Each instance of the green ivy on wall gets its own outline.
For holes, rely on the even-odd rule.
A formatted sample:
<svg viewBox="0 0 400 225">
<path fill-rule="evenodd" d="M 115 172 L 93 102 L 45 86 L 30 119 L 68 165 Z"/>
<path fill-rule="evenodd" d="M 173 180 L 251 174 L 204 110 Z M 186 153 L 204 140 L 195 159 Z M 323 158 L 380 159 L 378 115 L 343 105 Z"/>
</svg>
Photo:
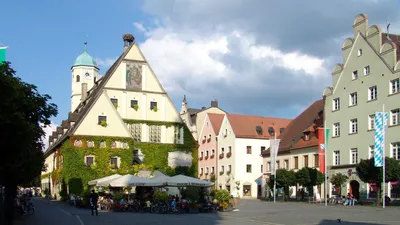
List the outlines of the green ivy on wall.
<svg viewBox="0 0 400 225">
<path fill-rule="evenodd" d="M 150 125 L 163 125 L 168 127 L 173 126 L 184 129 L 184 144 L 171 144 L 149 143 L 135 142 L 130 138 L 87 136 L 71 136 L 69 140 L 64 142 L 60 149 L 60 153 L 63 157 L 62 169 L 60 169 L 52 176 L 53 180 L 59 182 L 64 181 L 69 187 L 69 193 L 80 195 L 81 194 L 88 191 L 88 181 L 117 173 L 122 175 L 127 174 L 134 174 L 142 169 L 159 170 L 164 172 L 169 175 L 182 174 L 197 176 L 197 151 L 198 147 L 197 143 L 192 136 L 189 130 L 184 124 L 167 122 L 149 121 L 125 120 L 128 124 L 139 123 Z M 172 168 L 168 166 L 168 152 L 181 151 L 192 153 L 193 159 L 191 167 L 180 167 Z M 140 165 L 133 165 L 134 150 L 139 148 L 145 156 L 144 162 Z M 111 142 L 118 141 L 124 143 L 128 143 L 129 149 L 111 148 Z M 112 157 L 120 157 L 120 167 L 117 169 L 113 169 L 109 159 Z M 84 159 L 88 155 L 94 155 L 94 163 L 89 169 L 86 165 Z M 75 139 L 82 141 L 82 146 L 78 147 L 74 146 Z M 94 141 L 94 147 L 87 147 L 87 141 Z M 106 144 L 106 148 L 100 148 L 100 143 L 104 141 Z M 47 175 L 43 174 L 42 179 Z"/>
</svg>

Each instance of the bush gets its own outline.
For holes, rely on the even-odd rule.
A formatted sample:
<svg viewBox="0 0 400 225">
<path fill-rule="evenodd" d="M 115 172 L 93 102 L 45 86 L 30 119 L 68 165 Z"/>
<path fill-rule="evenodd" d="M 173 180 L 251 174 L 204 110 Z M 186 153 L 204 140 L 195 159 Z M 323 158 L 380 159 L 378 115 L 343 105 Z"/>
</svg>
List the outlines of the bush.
<svg viewBox="0 0 400 225">
<path fill-rule="evenodd" d="M 124 197 L 124 194 L 121 192 L 115 192 L 112 197 L 112 198 L 114 202 L 115 203 L 119 203 L 121 199 L 125 198 Z"/>
<path fill-rule="evenodd" d="M 168 192 L 163 192 L 159 190 L 157 190 L 154 194 L 153 198 L 155 201 L 166 202 L 167 202 L 168 198 Z"/>
<path fill-rule="evenodd" d="M 199 201 L 201 193 L 199 192 L 201 192 L 200 188 L 196 187 L 187 187 L 187 188 L 181 191 L 182 197 L 188 200 L 195 201 Z"/>
<path fill-rule="evenodd" d="M 215 199 L 220 203 L 224 202 L 228 202 L 229 201 L 231 197 L 230 193 L 226 190 L 216 190 L 215 193 Z"/>
</svg>

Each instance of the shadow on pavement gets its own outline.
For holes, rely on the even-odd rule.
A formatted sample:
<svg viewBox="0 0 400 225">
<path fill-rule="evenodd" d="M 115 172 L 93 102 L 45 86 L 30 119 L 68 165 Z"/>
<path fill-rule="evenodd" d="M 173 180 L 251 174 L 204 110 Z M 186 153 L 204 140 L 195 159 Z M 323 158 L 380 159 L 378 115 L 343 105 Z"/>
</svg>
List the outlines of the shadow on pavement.
<svg viewBox="0 0 400 225">
<path fill-rule="evenodd" d="M 342 220 L 336 219 L 338 220 L 325 220 L 321 221 L 318 225 L 331 225 L 336 224 L 353 225 L 386 225 L 384 224 L 373 223 L 357 222 L 351 222 L 343 220 Z"/>
</svg>

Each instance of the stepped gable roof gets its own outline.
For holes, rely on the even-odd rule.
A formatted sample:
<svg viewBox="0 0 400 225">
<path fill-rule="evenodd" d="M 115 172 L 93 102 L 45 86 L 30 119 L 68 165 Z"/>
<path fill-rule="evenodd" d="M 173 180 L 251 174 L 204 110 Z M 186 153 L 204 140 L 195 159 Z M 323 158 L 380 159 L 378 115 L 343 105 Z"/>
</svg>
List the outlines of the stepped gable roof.
<svg viewBox="0 0 400 225">
<path fill-rule="evenodd" d="M 290 123 L 290 119 L 279 118 L 275 118 L 259 116 L 244 115 L 234 114 L 225 114 L 230 123 L 236 138 L 264 139 L 268 139 L 273 138 L 268 131 L 271 126 L 275 131 L 278 136 L 280 133 L 280 128 L 284 128 Z M 261 128 L 261 132 L 259 134 L 257 131 L 257 127 Z"/>
<path fill-rule="evenodd" d="M 400 35 L 394 34 L 389 34 L 389 37 L 392 41 L 393 42 L 397 45 L 396 56 L 397 54 L 397 61 L 400 61 Z M 383 44 L 388 41 L 387 34 L 388 33 L 383 33 L 381 34 L 382 36 L 382 44 Z"/>
<path fill-rule="evenodd" d="M 213 127 L 215 133 L 218 134 L 220 130 L 222 123 L 223 120 L 225 115 L 224 114 L 220 114 L 208 113 L 208 116 L 211 122 L 211 124 Z"/>
<path fill-rule="evenodd" d="M 308 146 L 312 144 L 317 140 L 315 136 L 310 138 L 310 140 L 306 142 L 302 139 L 303 133 L 307 131 L 311 132 L 316 130 L 313 125 L 316 119 L 318 119 L 320 113 L 324 108 L 324 104 L 323 99 L 316 101 L 289 123 L 278 139 L 282 139 L 281 140 L 279 148 L 279 152 L 287 151 L 295 148 L 299 148 Z M 269 149 L 262 153 L 263 155 L 269 153 Z"/>
<path fill-rule="evenodd" d="M 50 154 L 54 151 L 55 147 L 61 143 L 69 136 L 74 133 L 77 128 L 83 119 L 93 106 L 96 101 L 101 94 L 103 89 L 105 85 L 117 68 L 118 66 L 123 60 L 129 51 L 136 43 L 131 45 L 130 45 L 128 49 L 121 54 L 121 55 L 107 71 L 105 75 L 102 77 L 101 82 L 97 82 L 97 84 L 93 90 L 88 96 L 85 101 L 80 103 L 74 113 L 69 113 L 69 121 L 75 123 L 68 131 L 51 146 L 47 150 L 44 154 L 46 155 Z M 53 136 L 54 138 L 54 133 Z"/>
</svg>

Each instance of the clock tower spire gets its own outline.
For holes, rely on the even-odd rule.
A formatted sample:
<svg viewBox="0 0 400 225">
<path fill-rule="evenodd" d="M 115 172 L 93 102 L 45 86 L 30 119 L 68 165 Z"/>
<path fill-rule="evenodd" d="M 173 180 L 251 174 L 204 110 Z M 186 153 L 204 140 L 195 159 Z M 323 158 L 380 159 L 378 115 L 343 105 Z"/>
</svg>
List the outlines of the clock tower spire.
<svg viewBox="0 0 400 225">
<path fill-rule="evenodd" d="M 84 52 L 76 58 L 74 65 L 71 67 L 72 73 L 72 79 L 71 102 L 71 112 L 75 111 L 80 102 L 84 100 L 83 98 L 86 98 L 87 92 L 93 87 L 95 83 L 98 79 L 98 75 L 99 69 L 96 62 L 94 58 L 89 55 L 87 51 L 87 43 L 85 40 L 84 45 Z"/>
</svg>

